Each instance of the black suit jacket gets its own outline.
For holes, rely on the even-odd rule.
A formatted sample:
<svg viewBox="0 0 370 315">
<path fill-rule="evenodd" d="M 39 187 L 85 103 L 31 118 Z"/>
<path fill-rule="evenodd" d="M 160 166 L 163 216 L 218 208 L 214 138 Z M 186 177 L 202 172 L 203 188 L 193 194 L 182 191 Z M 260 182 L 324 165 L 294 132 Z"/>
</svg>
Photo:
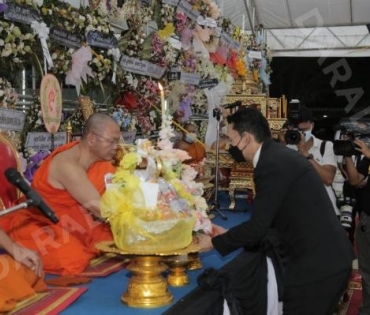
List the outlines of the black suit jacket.
<svg viewBox="0 0 370 315">
<path fill-rule="evenodd" d="M 240 247 L 251 249 L 258 248 L 259 244 L 265 237 L 269 228 L 273 228 L 279 231 L 283 243 L 289 248 L 289 261 L 285 267 L 285 273 L 284 286 L 299 285 L 319 280 L 326 277 L 351 268 L 353 257 L 352 247 L 339 221 L 332 210 L 332 205 L 322 182 L 314 167 L 300 154 L 270 139 L 263 143 L 257 165 L 254 171 L 254 177 L 256 192 L 252 216 L 250 220 L 232 228 L 227 233 L 213 238 L 212 242 L 216 250 L 225 255 Z"/>
</svg>

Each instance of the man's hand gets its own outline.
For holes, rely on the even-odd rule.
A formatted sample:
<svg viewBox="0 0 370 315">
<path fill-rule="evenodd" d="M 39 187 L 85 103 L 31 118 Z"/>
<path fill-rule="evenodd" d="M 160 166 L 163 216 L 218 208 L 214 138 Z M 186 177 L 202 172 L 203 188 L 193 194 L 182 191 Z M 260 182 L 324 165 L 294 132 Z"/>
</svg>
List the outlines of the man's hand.
<svg viewBox="0 0 370 315">
<path fill-rule="evenodd" d="M 43 275 L 43 265 L 41 260 L 37 253 L 33 251 L 23 247 L 15 243 L 14 243 L 12 247 L 13 247 L 11 252 L 9 252 L 13 257 L 16 261 L 24 265 L 35 272 L 36 275 L 40 277 Z"/>
<path fill-rule="evenodd" d="M 359 139 L 355 139 L 354 142 L 357 147 L 356 150 L 362 153 L 366 158 L 370 159 L 370 150 L 366 143 L 365 143 Z"/>
<path fill-rule="evenodd" d="M 300 142 L 296 145 L 298 150 L 302 155 L 306 157 L 309 153 L 308 152 L 306 143 L 305 139 L 305 135 L 304 132 L 300 131 L 299 132 L 301 136 Z"/>
<path fill-rule="evenodd" d="M 200 252 L 206 252 L 211 250 L 214 248 L 212 243 L 211 240 L 211 236 L 203 234 L 200 234 L 196 236 L 198 245 L 201 247 Z"/>
<path fill-rule="evenodd" d="M 211 235 L 213 237 L 223 234 L 228 231 L 227 230 L 227 229 L 224 228 L 224 227 L 214 224 L 212 224 L 212 228 Z"/>
</svg>

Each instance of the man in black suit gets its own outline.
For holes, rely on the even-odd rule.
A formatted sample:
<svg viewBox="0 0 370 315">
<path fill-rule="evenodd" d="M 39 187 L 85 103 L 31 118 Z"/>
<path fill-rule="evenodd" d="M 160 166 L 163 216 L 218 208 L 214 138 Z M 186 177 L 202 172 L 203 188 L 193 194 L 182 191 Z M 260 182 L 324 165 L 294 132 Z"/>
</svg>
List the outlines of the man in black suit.
<svg viewBox="0 0 370 315">
<path fill-rule="evenodd" d="M 223 256 L 239 248 L 253 249 L 260 248 L 270 230 L 278 231 L 282 242 L 289 250 L 289 261 L 285 264 L 283 281 L 283 315 L 331 315 L 347 286 L 352 267 L 353 254 L 351 245 L 332 209 L 332 205 L 320 178 L 315 170 L 305 157 L 273 141 L 267 120 L 258 110 L 248 107 L 228 116 L 228 136 L 231 143 L 230 154 L 239 162 L 245 160 L 253 162 L 254 168 L 255 196 L 253 212 L 250 220 L 242 223 L 226 231 L 217 226 L 214 227 L 215 237 L 203 235 L 199 238 L 199 244 L 204 251 L 214 248 Z"/>
</svg>

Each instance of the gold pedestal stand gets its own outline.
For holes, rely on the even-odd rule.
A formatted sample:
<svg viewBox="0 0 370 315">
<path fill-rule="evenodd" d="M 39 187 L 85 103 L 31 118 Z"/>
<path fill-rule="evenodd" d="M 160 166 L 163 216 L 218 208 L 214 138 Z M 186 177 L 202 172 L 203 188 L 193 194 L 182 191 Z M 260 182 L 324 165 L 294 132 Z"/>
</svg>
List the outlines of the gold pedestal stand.
<svg viewBox="0 0 370 315">
<path fill-rule="evenodd" d="M 151 308 L 166 305 L 172 301 L 173 297 L 171 293 L 167 289 L 167 284 L 165 279 L 161 275 L 161 273 L 167 270 L 167 266 L 163 263 L 161 263 L 161 256 L 148 256 L 144 255 L 140 256 L 135 255 L 131 264 L 127 266 L 127 269 L 131 271 L 133 275 L 129 281 L 127 291 L 122 295 L 121 300 L 129 306 L 132 307 L 136 307 Z"/>
<path fill-rule="evenodd" d="M 192 252 L 188 254 L 190 262 L 189 265 L 187 267 L 188 270 L 194 270 L 201 269 L 203 267 L 201 261 L 199 257 L 199 253 L 197 252 Z"/>
<path fill-rule="evenodd" d="M 167 280 L 168 284 L 174 287 L 180 287 L 189 284 L 189 278 L 186 272 L 186 267 L 189 263 L 189 261 L 175 258 L 174 260 L 166 260 L 165 263 L 169 266 L 170 272 L 167 276 Z"/>
<path fill-rule="evenodd" d="M 153 253 L 135 252 L 128 252 L 117 248 L 113 241 L 103 242 L 96 245 L 98 249 L 104 252 L 116 253 L 124 256 L 124 260 L 129 256 L 132 262 L 127 268 L 133 275 L 130 279 L 127 287 L 127 291 L 122 295 L 121 300 L 130 307 L 145 308 L 149 308 L 160 307 L 169 304 L 173 298 L 172 294 L 168 291 L 166 279 L 161 274 L 169 268 L 162 262 L 164 257 L 173 257 L 186 255 L 199 251 L 199 246 L 195 244 L 191 244 L 186 248 L 174 251 Z M 177 279 L 172 281 L 179 283 Z M 176 259 L 172 259 L 172 261 L 176 261 Z"/>
</svg>

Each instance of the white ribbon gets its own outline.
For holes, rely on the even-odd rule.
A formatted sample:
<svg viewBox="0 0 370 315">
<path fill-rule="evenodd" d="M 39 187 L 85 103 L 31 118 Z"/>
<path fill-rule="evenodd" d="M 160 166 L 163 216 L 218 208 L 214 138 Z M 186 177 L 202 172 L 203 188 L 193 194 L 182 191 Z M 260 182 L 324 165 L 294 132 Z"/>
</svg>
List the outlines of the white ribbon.
<svg viewBox="0 0 370 315">
<path fill-rule="evenodd" d="M 49 35 L 49 29 L 45 23 L 43 22 L 33 21 L 31 25 L 31 29 L 32 28 L 35 35 L 38 35 L 39 38 L 41 43 L 44 59 L 44 67 L 45 75 L 47 72 L 47 65 L 49 69 L 53 67 L 54 65 L 48 48 L 46 40 L 48 39 Z"/>
<path fill-rule="evenodd" d="M 78 96 L 80 93 L 80 88 L 82 79 L 87 84 L 87 76 L 94 77 L 92 70 L 88 65 L 88 62 L 92 60 L 92 53 L 89 47 L 82 46 L 82 47 L 73 53 L 72 58 L 72 65 L 71 69 L 67 72 L 65 80 L 66 84 L 75 85 Z"/>
<path fill-rule="evenodd" d="M 114 62 L 113 64 L 113 68 L 112 83 L 116 84 L 116 76 L 117 66 L 119 62 L 121 55 L 120 50 L 118 48 L 114 48 L 112 49 L 111 50 L 111 54 L 113 57 Z"/>
<path fill-rule="evenodd" d="M 212 18 L 208 17 L 204 17 L 200 15 L 197 19 L 197 23 L 202 26 L 206 26 L 212 28 L 216 28 L 217 26 L 217 22 Z"/>
<path fill-rule="evenodd" d="M 210 89 L 203 89 L 206 96 L 208 105 L 208 117 L 209 117 L 205 139 L 205 144 L 210 148 L 216 139 L 217 131 L 217 119 L 213 117 L 213 110 L 219 106 L 220 106 L 221 101 L 225 95 L 227 95 L 231 88 L 231 85 L 226 82 L 221 81 L 218 85 Z"/>
</svg>

